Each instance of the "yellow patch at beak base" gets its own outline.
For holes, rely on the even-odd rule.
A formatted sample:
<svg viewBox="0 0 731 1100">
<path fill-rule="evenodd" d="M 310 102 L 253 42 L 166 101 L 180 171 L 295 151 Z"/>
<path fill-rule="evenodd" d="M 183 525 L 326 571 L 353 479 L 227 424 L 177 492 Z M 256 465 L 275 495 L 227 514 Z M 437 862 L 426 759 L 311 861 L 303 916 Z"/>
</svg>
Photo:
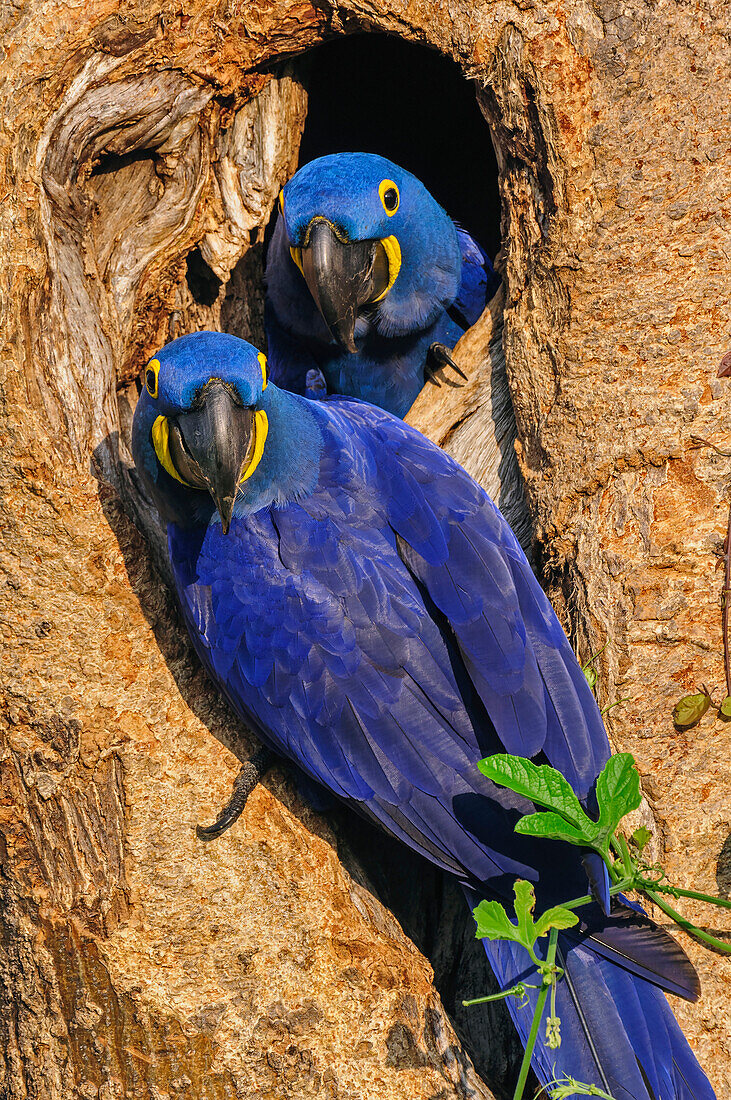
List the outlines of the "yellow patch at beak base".
<svg viewBox="0 0 731 1100">
<path fill-rule="evenodd" d="M 187 487 L 193 487 L 188 485 L 178 473 L 174 466 L 169 449 L 169 427 L 167 417 L 161 415 L 156 418 L 151 430 L 151 436 L 154 448 L 159 462 L 169 475 Z"/>
<path fill-rule="evenodd" d="M 240 483 L 242 483 L 251 477 L 259 464 L 263 455 L 268 432 L 268 418 L 266 412 L 262 410 L 258 410 L 255 415 L 255 442 L 254 451 L 251 462 L 240 479 Z"/>
<path fill-rule="evenodd" d="M 262 385 L 262 391 L 266 389 L 268 381 L 267 376 L 267 359 L 263 352 L 259 352 L 257 357 L 262 371 L 263 384 Z"/>
<path fill-rule="evenodd" d="M 390 290 L 394 283 L 399 273 L 402 260 L 402 255 L 398 239 L 394 235 L 381 239 L 380 242 L 383 247 L 387 257 L 389 273 L 389 280 L 385 289 L 378 297 L 374 299 L 374 303 L 382 300 Z"/>
<path fill-rule="evenodd" d="M 151 431 L 151 436 L 155 452 L 159 462 L 169 475 L 188 488 L 194 488 L 179 475 L 173 463 L 169 448 L 169 426 L 167 417 L 159 415 L 153 424 Z M 263 455 L 268 434 L 268 418 L 266 412 L 259 409 L 255 414 L 254 423 L 255 442 L 252 459 L 240 478 L 239 485 L 250 478 L 258 466 Z"/>
</svg>

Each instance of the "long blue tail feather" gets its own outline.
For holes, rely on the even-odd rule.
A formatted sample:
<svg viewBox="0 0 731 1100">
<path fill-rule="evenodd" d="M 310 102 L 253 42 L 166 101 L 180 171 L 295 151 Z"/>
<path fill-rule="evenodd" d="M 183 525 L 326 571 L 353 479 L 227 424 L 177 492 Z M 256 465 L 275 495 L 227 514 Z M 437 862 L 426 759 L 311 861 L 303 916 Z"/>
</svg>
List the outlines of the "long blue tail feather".
<svg viewBox="0 0 731 1100">
<path fill-rule="evenodd" d="M 661 990 L 625 967 L 634 964 L 626 958 L 624 966 L 597 953 L 593 939 L 579 942 L 561 933 L 556 961 L 566 970 L 557 987 L 556 1010 L 561 1022 L 561 1046 L 554 1051 L 545 1044 L 545 1022 L 541 1025 L 531 1065 L 543 1086 L 567 1074 L 579 1081 L 596 1085 L 618 1100 L 715 1100 L 714 1092 L 686 1040 Z M 522 981 L 540 987 L 540 979 L 525 949 L 512 942 L 482 940 L 488 958 L 502 989 Z M 516 997 L 507 997 L 507 1006 L 524 1046 L 527 1042 L 538 993 L 538 988 L 527 990 L 528 1003 L 521 1007 Z M 467 900 L 473 908 L 478 897 L 466 889 Z"/>
<path fill-rule="evenodd" d="M 667 992 L 692 1002 L 697 1001 L 700 994 L 700 983 L 695 969 L 680 945 L 662 929 L 633 907 L 615 906 L 610 918 L 589 926 L 590 940 L 588 945 L 593 952 L 627 969 Z M 565 937 L 570 942 L 576 938 L 570 930 Z"/>
</svg>

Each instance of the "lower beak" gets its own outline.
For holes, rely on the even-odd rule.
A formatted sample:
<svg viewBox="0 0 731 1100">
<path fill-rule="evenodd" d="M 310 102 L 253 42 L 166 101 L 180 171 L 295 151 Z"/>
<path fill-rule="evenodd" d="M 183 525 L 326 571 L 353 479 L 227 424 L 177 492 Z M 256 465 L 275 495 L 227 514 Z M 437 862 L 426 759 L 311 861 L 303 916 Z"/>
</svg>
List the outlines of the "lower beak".
<svg viewBox="0 0 731 1100">
<path fill-rule="evenodd" d="M 325 220 L 317 218 L 308 227 L 307 244 L 301 250 L 301 270 L 314 301 L 332 337 L 349 352 L 356 352 L 354 330 L 359 311 L 362 307 L 374 302 L 384 294 L 389 285 L 389 261 L 383 245 L 377 240 L 343 242 Z"/>
<path fill-rule="evenodd" d="M 187 483 L 209 491 L 219 513 L 224 534 L 228 532 L 240 481 L 251 460 L 255 445 L 255 419 L 253 410 L 241 405 L 227 386 L 219 381 L 210 381 L 202 390 L 197 406 L 194 410 L 171 421 L 169 443 L 171 455 L 176 469 Z"/>
</svg>

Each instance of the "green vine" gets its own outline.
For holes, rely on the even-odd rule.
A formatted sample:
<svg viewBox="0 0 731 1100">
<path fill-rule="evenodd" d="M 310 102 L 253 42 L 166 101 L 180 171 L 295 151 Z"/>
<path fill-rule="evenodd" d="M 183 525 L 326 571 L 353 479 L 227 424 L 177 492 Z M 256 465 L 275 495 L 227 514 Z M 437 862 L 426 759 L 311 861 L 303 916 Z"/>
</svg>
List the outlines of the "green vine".
<svg viewBox="0 0 731 1100">
<path fill-rule="evenodd" d="M 527 759 L 500 753 L 479 762 L 479 768 L 491 781 L 527 798 L 544 810 L 521 817 L 516 826 L 516 833 L 561 841 L 599 852 L 607 867 L 611 883 L 609 895 L 635 890 L 652 901 L 684 931 L 717 951 L 731 954 L 731 944 L 710 934 L 683 916 L 665 898 L 687 898 L 730 909 L 730 900 L 672 885 L 660 865 L 646 863 L 642 854 L 652 836 L 645 827 L 637 829 L 628 840 L 617 830 L 624 818 L 641 804 L 640 778 L 631 753 L 612 755 L 596 781 L 597 820 L 588 816 L 566 778 L 548 765 L 536 765 Z M 594 901 L 589 894 L 563 902 L 534 918 L 535 894 L 532 885 L 523 879 L 514 882 L 514 921 L 509 917 L 503 905 L 495 901 L 482 901 L 474 910 L 478 938 L 514 941 L 526 949 L 542 981 L 539 986 L 519 983 L 498 994 L 463 1002 L 465 1006 L 516 996 L 525 1004 L 528 989 L 539 989 L 527 1043 L 513 1100 L 522 1099 L 533 1052 L 549 994 L 551 999 L 546 1024 L 546 1047 L 557 1050 L 561 1045 L 560 1020 L 556 1012 L 556 988 L 564 973 L 555 963 L 558 933 L 579 923 L 574 911 Z M 592 1095 L 614 1099 L 594 1084 L 586 1084 L 567 1076 L 548 1085 L 550 1100 L 559 1100 L 574 1095 Z M 548 935 L 545 961 L 536 952 L 536 942 Z"/>
</svg>

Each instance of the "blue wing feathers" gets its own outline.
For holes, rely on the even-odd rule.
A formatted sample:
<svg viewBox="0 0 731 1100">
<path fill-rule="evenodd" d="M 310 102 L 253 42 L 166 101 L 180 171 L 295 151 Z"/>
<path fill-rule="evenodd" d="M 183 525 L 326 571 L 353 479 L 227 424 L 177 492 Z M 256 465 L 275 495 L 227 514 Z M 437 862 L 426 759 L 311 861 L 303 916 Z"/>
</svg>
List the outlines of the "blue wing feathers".
<svg viewBox="0 0 731 1100">
<path fill-rule="evenodd" d="M 668 992 L 695 1002 L 700 994 L 700 985 L 697 973 L 679 944 L 665 931 L 648 920 L 640 907 L 631 905 L 623 898 L 616 904 L 609 919 L 592 916 L 590 911 L 581 911 L 585 922 L 584 933 L 590 933 L 592 951 L 625 967 Z M 573 933 L 567 933 L 567 938 L 571 940 Z"/>
<path fill-rule="evenodd" d="M 468 327 L 476 322 L 486 305 L 496 292 L 500 284 L 500 280 L 487 253 L 461 226 L 457 225 L 457 231 L 462 257 L 461 283 L 455 304 Z"/>
<path fill-rule="evenodd" d="M 571 745 L 573 771 L 582 794 L 588 790 L 608 749 L 601 721 L 587 722 L 570 675 L 575 661 L 552 611 L 534 580 L 509 529 L 484 493 L 452 460 L 390 415 L 356 401 L 318 404 L 325 434 L 323 489 L 300 502 L 249 517 L 225 537 L 212 525 L 197 553 L 195 571 L 186 564 L 185 533 L 172 534 L 171 551 L 186 612 L 201 636 L 204 658 L 232 697 L 244 702 L 259 724 L 313 779 L 354 799 L 375 798 L 373 813 L 389 828 L 397 804 L 405 816 L 416 812 L 405 794 L 412 789 L 435 800 L 459 774 L 475 797 L 495 794 L 475 766 L 486 734 L 476 710 L 465 706 L 465 683 L 476 692 L 501 745 L 529 756 L 554 747 L 562 760 Z M 452 809 L 428 819 L 433 840 L 458 855 L 462 828 Z M 487 874 L 474 845 L 464 843 L 463 875 L 481 882 Z"/>
<path fill-rule="evenodd" d="M 582 865 L 585 871 L 589 885 L 589 890 L 592 897 L 599 906 L 605 917 L 609 917 L 611 912 L 610 880 L 607 865 L 599 853 L 595 851 L 587 850 L 582 857 Z"/>
</svg>

